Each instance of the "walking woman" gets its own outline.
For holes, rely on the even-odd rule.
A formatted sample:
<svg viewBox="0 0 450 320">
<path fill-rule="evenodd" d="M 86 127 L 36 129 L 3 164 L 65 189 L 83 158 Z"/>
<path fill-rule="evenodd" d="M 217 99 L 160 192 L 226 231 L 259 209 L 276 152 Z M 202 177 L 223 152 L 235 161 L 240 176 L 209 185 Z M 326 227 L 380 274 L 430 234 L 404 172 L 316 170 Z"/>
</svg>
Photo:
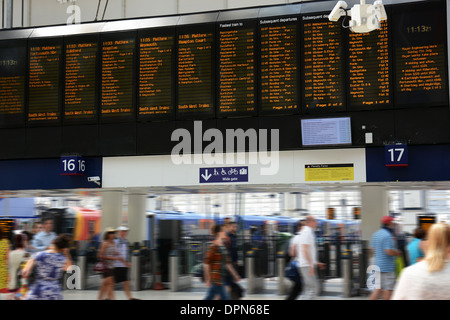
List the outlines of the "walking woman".
<svg viewBox="0 0 450 320">
<path fill-rule="evenodd" d="M 425 259 L 403 269 L 393 293 L 393 300 L 450 300 L 450 228 L 447 224 L 441 223 L 437 223 L 432 225 L 429 230 L 427 247 L 425 255 Z"/>
<path fill-rule="evenodd" d="M 36 278 L 29 290 L 24 300 L 63 300 L 61 280 L 64 272 L 72 264 L 68 250 L 70 238 L 68 235 L 61 235 L 54 239 L 49 249 L 37 253 L 29 259 L 23 271 L 23 275 L 26 279 L 33 268 L 36 268 Z"/>
<path fill-rule="evenodd" d="M 7 293 L 8 291 L 8 257 L 10 249 L 10 243 L 7 237 L 7 233 L 5 232 L 1 226 L 0 227 L 0 293 Z"/>
<path fill-rule="evenodd" d="M 116 231 L 112 228 L 107 228 L 104 233 L 103 241 L 99 250 L 98 258 L 103 261 L 106 267 L 103 273 L 103 278 L 102 283 L 100 287 L 98 296 L 98 300 L 106 299 L 111 300 L 115 300 L 114 289 L 114 269 L 115 261 L 121 261 L 125 263 L 124 259 L 120 257 L 117 249 L 115 240 L 116 236 Z"/>
</svg>

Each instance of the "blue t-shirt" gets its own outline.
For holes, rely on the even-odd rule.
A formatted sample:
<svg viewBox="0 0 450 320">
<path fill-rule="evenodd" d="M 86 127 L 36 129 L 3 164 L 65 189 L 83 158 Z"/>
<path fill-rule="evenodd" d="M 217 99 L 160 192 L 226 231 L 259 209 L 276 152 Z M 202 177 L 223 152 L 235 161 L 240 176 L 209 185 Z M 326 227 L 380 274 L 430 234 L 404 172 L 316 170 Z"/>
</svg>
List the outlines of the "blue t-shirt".
<svg viewBox="0 0 450 320">
<path fill-rule="evenodd" d="M 391 233 L 385 229 L 381 229 L 374 233 L 372 237 L 371 245 L 374 249 L 375 255 L 375 264 L 379 267 L 381 272 L 395 272 L 395 261 L 396 257 L 388 255 L 385 251 L 387 249 L 395 249 L 394 242 Z"/>
<path fill-rule="evenodd" d="M 407 248 L 409 259 L 409 264 L 411 265 L 415 263 L 416 263 L 418 258 L 422 258 L 424 257 L 424 253 L 423 252 L 420 248 L 420 244 L 421 240 L 417 238 L 416 238 L 410 242 L 407 246 Z"/>
</svg>

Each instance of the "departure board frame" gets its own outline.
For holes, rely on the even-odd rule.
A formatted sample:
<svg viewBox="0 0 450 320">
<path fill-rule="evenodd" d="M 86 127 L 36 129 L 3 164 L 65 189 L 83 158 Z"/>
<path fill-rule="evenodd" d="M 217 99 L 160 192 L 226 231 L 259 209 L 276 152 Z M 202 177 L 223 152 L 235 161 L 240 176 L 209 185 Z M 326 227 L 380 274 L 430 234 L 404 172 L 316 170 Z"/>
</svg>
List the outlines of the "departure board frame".
<svg viewBox="0 0 450 320">
<path fill-rule="evenodd" d="M 91 35 L 77 35 L 64 37 L 64 83 L 63 106 L 63 124 L 95 124 L 99 122 L 100 80 L 100 62 L 101 58 L 100 41 L 100 34 L 93 34 Z M 77 107 L 68 108 L 68 95 L 73 99 L 81 101 L 75 105 L 86 103 L 84 99 L 86 94 L 88 95 L 87 99 L 91 106 Z M 72 54 L 71 50 L 75 56 L 76 53 L 84 54 L 78 57 L 74 56 L 73 62 L 68 61 L 68 55 Z M 75 58 L 89 61 L 89 65 L 84 65 Z M 67 72 L 69 72 L 74 78 L 68 84 Z M 68 63 L 74 65 L 68 70 Z M 91 56 L 95 53 L 95 57 Z M 87 89 L 87 93 L 83 92 Z"/>
<path fill-rule="evenodd" d="M 143 122 L 171 120 L 175 120 L 176 110 L 176 40 L 176 28 L 174 27 L 160 27 L 138 30 L 138 44 L 137 53 L 138 57 L 137 76 L 138 80 L 137 91 L 137 120 Z M 142 64 L 144 50 L 153 50 L 146 53 L 147 66 Z M 158 103 L 160 101 L 164 102 L 164 104 Z M 145 86 L 146 92 L 143 92 Z M 153 102 L 150 106 L 147 104 Z M 145 78 L 142 77 L 145 73 Z"/>
<path fill-rule="evenodd" d="M 392 21 L 391 8 L 385 8 L 388 17 L 386 21 L 381 21 L 381 29 L 374 30 L 369 33 L 352 33 L 348 27 L 345 34 L 347 46 L 346 47 L 346 77 L 347 111 L 367 111 L 374 110 L 393 109 L 394 105 L 394 87 L 393 64 L 392 38 L 391 33 L 392 29 L 391 25 Z"/>
<path fill-rule="evenodd" d="M 300 40 L 300 15 L 295 13 L 270 17 L 260 17 L 258 20 L 259 45 L 258 50 L 260 53 L 258 59 L 258 87 L 259 93 L 258 98 L 259 116 L 280 115 L 292 115 L 301 113 L 301 90 L 298 85 L 300 78 L 300 52 L 299 48 Z M 289 44 L 290 48 L 279 46 L 281 38 L 290 39 L 295 42 L 294 48 L 295 52 L 291 52 L 292 44 Z M 285 77 L 276 70 L 272 70 L 271 67 L 278 64 L 282 66 L 287 75 Z M 283 35 L 279 32 L 279 27 L 288 31 Z M 278 83 L 274 83 L 273 79 L 279 79 Z M 284 28 L 286 25 L 290 29 Z M 290 65 L 295 62 L 295 66 Z M 266 43 L 267 47 L 262 46 Z M 269 74 L 265 74 L 266 70 Z"/>
<path fill-rule="evenodd" d="M 345 46 L 346 42 L 345 33 L 340 23 L 328 21 L 328 12 L 313 12 L 306 14 L 302 14 L 300 18 L 302 40 L 301 45 L 301 71 L 300 76 L 302 109 L 301 110 L 302 114 L 318 114 L 342 112 L 347 110 L 347 97 L 346 93 L 347 83 L 345 68 L 347 56 L 346 57 Z M 317 67 L 312 63 L 317 61 Z M 312 33 L 316 30 L 316 34 Z"/>
<path fill-rule="evenodd" d="M 22 127 L 25 126 L 26 113 L 27 71 L 27 66 L 28 62 L 27 57 L 27 43 L 26 39 L 19 39 L 17 40 L 1 40 L 0 43 L 0 128 Z M 22 97 L 13 96 L 13 93 L 22 94 Z M 14 110 L 6 110 L 7 105 Z M 8 100 L 4 102 L 5 97 Z M 23 77 L 21 81 L 19 77 Z"/>
<path fill-rule="evenodd" d="M 137 53 L 137 30 L 131 31 L 109 32 L 100 34 L 100 53 L 101 57 L 100 78 L 100 94 L 99 111 L 100 123 L 136 122 L 136 95 Z M 121 78 L 116 80 L 116 74 L 123 71 L 127 72 L 127 79 Z M 104 60 L 110 60 L 110 70 L 105 69 Z M 111 81 L 118 84 L 118 87 L 111 87 Z M 121 45 L 125 46 L 126 51 L 120 51 Z M 122 91 L 116 91 L 120 87 Z M 118 81 L 126 81 L 123 83 Z"/>
<path fill-rule="evenodd" d="M 429 122 L 437 117 L 436 123 L 442 124 L 450 117 L 449 96 L 449 36 L 447 0 L 403 0 L 389 1 L 384 5 L 387 12 L 390 94 L 389 103 L 356 103 L 350 94 L 354 87 L 349 76 L 369 79 L 368 74 L 350 73 L 350 67 L 365 68 L 359 62 L 369 55 L 367 50 L 352 58 L 348 46 L 352 43 L 347 27 L 348 21 L 343 16 L 338 22 L 328 22 L 340 30 L 342 74 L 338 83 L 343 89 L 342 106 L 305 109 L 305 70 L 309 62 L 305 62 L 305 16 L 318 16 L 325 21 L 336 2 L 323 0 L 291 4 L 260 6 L 144 18 L 89 22 L 80 24 L 21 28 L 0 31 L 0 65 L 2 47 L 25 47 L 25 65 L 18 73 L 24 72 L 23 111 L 11 116 L 0 110 L 0 159 L 60 156 L 65 151 L 98 156 L 161 154 L 169 152 L 170 134 L 176 128 L 188 127 L 196 120 L 208 122 L 208 126 L 224 130 L 228 128 L 279 128 L 282 150 L 301 149 L 300 120 L 304 118 L 350 116 L 352 120 L 353 146 L 381 146 L 387 141 L 408 141 L 408 144 L 450 143 L 444 131 L 431 133 Z M 261 55 L 263 47 L 260 20 L 277 21 L 295 17 L 295 68 L 296 108 L 272 110 L 263 107 L 262 100 L 263 92 L 261 64 Z M 255 66 L 253 73 L 255 88 L 255 110 L 242 110 L 220 111 L 221 104 L 231 92 L 221 91 L 220 82 L 220 24 L 230 24 L 230 29 L 251 26 L 255 23 Z M 174 85 L 164 97 L 172 101 L 170 112 L 157 114 L 139 112 L 142 98 L 139 85 L 140 66 L 150 62 L 141 60 L 140 39 L 146 35 L 174 33 L 171 70 L 162 77 Z M 65 114 L 65 85 L 72 75 L 66 79 L 66 44 L 73 41 L 92 41 L 98 41 L 95 93 L 96 115 L 92 119 L 82 118 L 69 119 Z M 208 75 L 207 94 L 208 111 L 199 109 L 186 112 L 179 111 L 180 98 L 178 58 L 180 50 L 179 34 L 195 34 L 208 33 L 210 46 L 206 65 Z M 117 76 L 127 83 L 129 113 L 124 116 L 113 117 L 102 115 L 102 70 L 107 68 L 103 62 L 103 41 L 119 41 L 129 36 L 134 42 L 129 50 L 133 56 L 126 69 L 129 76 Z M 50 47 L 55 44 L 59 46 L 54 70 L 46 73 L 54 80 L 38 79 L 45 74 L 33 64 L 30 77 L 30 47 Z M 436 73 L 440 78 L 441 89 L 428 88 L 421 93 L 411 93 L 420 80 L 433 79 Z M 50 117 L 54 114 L 55 119 L 29 120 L 32 112 L 45 114 L 46 101 L 51 101 Z M 93 138 L 88 148 L 71 136 L 79 129 L 81 136 Z M 431 51 L 420 51 L 422 46 L 439 44 L 439 51 L 432 46 Z M 399 92 L 402 77 L 407 78 L 405 92 Z M 29 88 L 33 81 L 35 85 L 48 83 L 49 87 Z M 285 73 L 282 64 L 273 67 L 276 72 Z M 289 39 L 280 38 L 283 49 Z M 8 73 L 0 69 L 0 75 L 6 79 Z M 366 133 L 373 133 L 373 140 L 366 139 Z M 152 143 L 153 136 L 158 137 L 158 145 Z M 242 83 L 230 85 L 240 89 Z M 331 78 L 330 73 L 324 74 L 324 78 Z M 50 100 L 44 96 L 50 92 Z M 403 55 L 396 52 L 403 49 Z M 191 87 L 188 93 L 195 93 Z M 149 74 L 147 80 L 154 76 Z"/>
<path fill-rule="evenodd" d="M 216 26 L 215 22 L 205 22 L 205 23 L 190 25 L 178 25 L 176 29 L 176 71 L 176 119 L 181 120 L 188 120 L 193 119 L 200 120 L 212 118 L 216 118 L 216 78 L 215 74 L 216 66 Z M 203 66 L 199 69 L 194 69 L 200 61 L 209 64 L 209 70 L 205 70 Z M 210 55 L 200 56 L 194 54 L 193 49 L 196 53 L 207 52 L 208 48 L 210 49 Z M 186 47 L 181 48 L 179 44 L 186 44 Z M 209 99 L 204 97 L 209 95 Z M 192 48 L 188 45 L 194 45 Z M 206 39 L 204 42 L 203 35 Z M 202 101 L 198 100 L 200 97 Z M 186 97 L 182 96 L 186 94 Z"/>
<path fill-rule="evenodd" d="M 430 0 L 425 3 L 412 4 L 397 4 L 392 6 L 392 16 L 396 16 L 392 26 L 393 60 L 395 65 L 394 98 L 394 104 L 395 108 L 443 106 L 449 104 L 448 46 L 447 21 L 450 18 L 446 16 L 447 11 L 445 2 Z M 433 57 L 442 59 L 440 64 Z M 442 86 L 439 81 L 445 82 Z M 438 41 L 437 45 L 432 41 Z M 430 79 L 433 74 L 433 79 Z"/>
<path fill-rule="evenodd" d="M 49 37 L 47 38 L 33 38 L 28 40 L 28 50 L 27 87 L 28 91 L 27 100 L 27 110 L 26 112 L 27 126 L 32 127 L 61 125 L 62 121 L 63 83 L 63 37 Z M 51 54 L 50 62 L 47 58 L 48 65 L 41 66 L 37 60 L 31 56 L 45 55 L 46 53 Z M 53 72 L 57 79 L 51 78 L 50 79 L 38 77 L 48 71 Z M 33 101 L 31 95 L 34 90 L 36 85 L 36 96 Z M 51 70 L 57 65 L 57 70 Z M 34 69 L 30 68 L 33 63 Z M 35 100 L 38 105 L 34 106 Z M 32 71 L 37 73 L 32 75 Z"/>
<path fill-rule="evenodd" d="M 254 19 L 218 21 L 216 34 L 217 38 L 217 54 L 216 63 L 217 67 L 216 74 L 217 106 L 216 113 L 218 118 L 247 117 L 256 116 L 258 113 L 258 54 L 258 21 L 255 17 Z M 239 52 L 239 47 L 243 49 Z"/>
</svg>

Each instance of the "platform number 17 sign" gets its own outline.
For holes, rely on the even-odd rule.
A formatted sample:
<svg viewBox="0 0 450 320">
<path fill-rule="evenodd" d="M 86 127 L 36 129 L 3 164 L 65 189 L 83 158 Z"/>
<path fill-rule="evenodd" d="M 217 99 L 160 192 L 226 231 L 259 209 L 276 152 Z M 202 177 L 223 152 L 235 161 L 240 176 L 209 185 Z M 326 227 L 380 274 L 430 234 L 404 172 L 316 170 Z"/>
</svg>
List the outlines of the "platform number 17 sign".
<svg viewBox="0 0 450 320">
<path fill-rule="evenodd" d="M 388 167 L 403 167 L 408 166 L 408 150 L 406 145 L 399 144 L 397 145 L 386 145 L 385 148 L 385 165 Z"/>
</svg>

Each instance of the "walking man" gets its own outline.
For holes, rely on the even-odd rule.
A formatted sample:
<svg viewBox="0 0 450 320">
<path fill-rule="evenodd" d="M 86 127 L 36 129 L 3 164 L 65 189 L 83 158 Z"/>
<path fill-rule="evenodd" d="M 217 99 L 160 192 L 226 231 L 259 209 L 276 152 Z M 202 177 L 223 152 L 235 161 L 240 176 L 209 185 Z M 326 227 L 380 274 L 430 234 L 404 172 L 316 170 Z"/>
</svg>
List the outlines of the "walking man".
<svg viewBox="0 0 450 320">
<path fill-rule="evenodd" d="M 394 238 L 394 218 L 389 216 L 384 216 L 381 220 L 382 228 L 373 234 L 371 242 L 371 253 L 375 255 L 375 265 L 379 267 L 380 273 L 380 287 L 374 289 L 372 293 L 369 297 L 369 300 L 377 300 L 381 294 L 384 300 L 390 300 L 395 284 L 395 260 L 397 256 L 401 255 L 400 251 L 396 249 Z"/>
<path fill-rule="evenodd" d="M 323 268 L 325 265 L 317 260 L 317 252 L 316 241 L 314 231 L 317 226 L 317 220 L 312 216 L 307 216 L 305 220 L 305 224 L 299 236 L 297 250 L 299 265 L 304 287 L 304 291 L 301 297 L 302 300 L 312 300 L 317 297 L 319 289 L 316 268 L 318 267 Z"/>
<path fill-rule="evenodd" d="M 122 258 L 124 262 L 120 260 L 115 261 L 114 270 L 114 277 L 115 283 L 123 283 L 123 287 L 126 295 L 129 300 L 139 300 L 132 297 L 130 289 L 130 284 L 128 276 L 129 267 L 131 266 L 129 262 L 129 247 L 127 239 L 129 228 L 125 226 L 120 226 L 117 230 L 118 236 L 115 240 L 117 249 L 120 257 Z"/>
</svg>

